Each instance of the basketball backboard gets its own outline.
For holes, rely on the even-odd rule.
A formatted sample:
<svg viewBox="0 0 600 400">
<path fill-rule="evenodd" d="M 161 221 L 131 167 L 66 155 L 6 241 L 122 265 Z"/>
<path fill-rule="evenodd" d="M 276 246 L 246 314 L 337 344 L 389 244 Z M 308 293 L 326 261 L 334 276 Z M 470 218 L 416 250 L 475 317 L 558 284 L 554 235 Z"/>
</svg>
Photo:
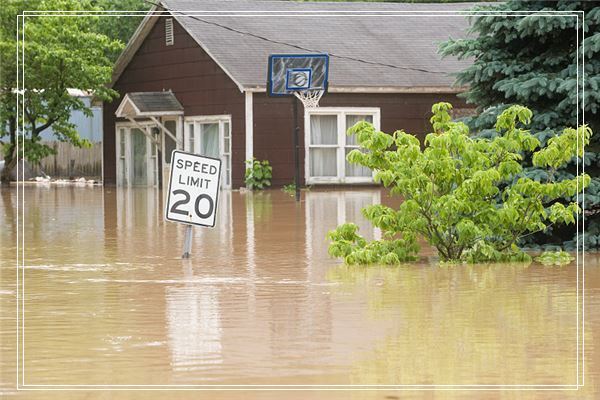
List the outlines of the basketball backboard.
<svg viewBox="0 0 600 400">
<path fill-rule="evenodd" d="M 312 91 L 327 92 L 329 57 L 327 54 L 274 54 L 269 56 L 267 93 L 271 96 L 292 96 L 295 92 Z"/>
</svg>

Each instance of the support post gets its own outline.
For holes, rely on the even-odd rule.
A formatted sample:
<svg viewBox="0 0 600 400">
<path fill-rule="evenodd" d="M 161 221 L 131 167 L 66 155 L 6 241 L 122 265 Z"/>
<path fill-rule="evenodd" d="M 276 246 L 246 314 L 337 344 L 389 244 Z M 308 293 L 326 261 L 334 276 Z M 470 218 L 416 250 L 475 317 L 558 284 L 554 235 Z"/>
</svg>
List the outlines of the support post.
<svg viewBox="0 0 600 400">
<path fill-rule="evenodd" d="M 295 169 L 295 198 L 298 203 L 300 200 L 300 169 L 298 153 L 298 138 L 300 127 L 299 129 L 298 114 L 298 100 L 296 96 L 293 96 L 293 124 L 294 128 L 293 135 L 293 157 Z"/>
<path fill-rule="evenodd" d="M 192 241 L 192 233 L 193 229 L 192 225 L 187 225 L 186 230 L 184 242 L 184 248 L 182 256 L 183 260 L 184 259 L 190 258 L 191 253 Z"/>
</svg>

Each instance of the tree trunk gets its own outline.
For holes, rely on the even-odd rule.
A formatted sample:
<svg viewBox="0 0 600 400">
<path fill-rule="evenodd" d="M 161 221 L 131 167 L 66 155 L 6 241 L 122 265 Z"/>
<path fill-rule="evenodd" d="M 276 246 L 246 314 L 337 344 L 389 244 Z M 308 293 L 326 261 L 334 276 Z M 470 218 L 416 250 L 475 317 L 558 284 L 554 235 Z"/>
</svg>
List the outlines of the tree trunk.
<svg viewBox="0 0 600 400">
<path fill-rule="evenodd" d="M 0 184 L 10 184 L 10 177 L 13 170 L 17 165 L 18 159 L 16 152 L 16 147 L 13 147 L 13 150 L 9 153 L 7 155 L 5 159 L 5 163 L 4 168 L 0 177 Z"/>
</svg>

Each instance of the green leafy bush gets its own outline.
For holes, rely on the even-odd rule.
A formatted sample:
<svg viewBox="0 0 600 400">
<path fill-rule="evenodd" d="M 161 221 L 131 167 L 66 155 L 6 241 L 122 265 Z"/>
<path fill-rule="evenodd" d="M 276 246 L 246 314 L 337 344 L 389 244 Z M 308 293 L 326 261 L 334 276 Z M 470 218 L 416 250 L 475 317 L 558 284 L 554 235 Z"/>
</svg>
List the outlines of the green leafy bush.
<svg viewBox="0 0 600 400">
<path fill-rule="evenodd" d="M 576 258 L 572 256 L 567 252 L 563 251 L 557 251 L 553 252 L 547 251 L 535 258 L 535 261 L 541 263 L 545 265 L 555 265 L 559 266 L 569 264 Z"/>
<path fill-rule="evenodd" d="M 528 124 L 532 116 L 531 110 L 521 106 L 512 106 L 497 117 L 496 128 L 500 135 L 492 139 L 470 137 L 467 124 L 452 121 L 448 112 L 452 107 L 448 102 L 433 105 L 432 123 L 434 132 L 426 136 L 423 149 L 418 138 L 401 130 L 390 135 L 376 130 L 369 122 L 361 121 L 348 130 L 348 134 L 356 134 L 358 142 L 366 152 L 356 149 L 347 155 L 348 162 L 365 166 L 375 171 L 375 179 L 396 194 L 401 195 L 404 200 L 398 210 L 382 205 L 373 205 L 362 209 L 363 215 L 382 231 L 384 239 L 369 243 L 358 235 L 356 224 L 345 224 L 327 234 L 331 242 L 329 251 L 332 256 L 344 258 L 347 263 L 356 264 L 382 263 L 389 264 L 412 260 L 418 253 L 417 238 L 422 237 L 437 250 L 442 261 L 488 262 L 493 261 L 530 261 L 530 257 L 518 248 L 519 240 L 526 235 L 543 230 L 557 222 L 571 224 L 575 222 L 575 216 L 580 210 L 577 204 L 555 202 L 549 207 L 543 206 L 562 197 L 573 197 L 589 184 L 590 178 L 586 175 L 559 181 L 554 180 L 555 170 L 576 156 L 581 157 L 592 133 L 588 127 L 583 126 L 578 129 L 566 128 L 562 134 L 549 139 L 547 145 L 541 149 L 539 139 L 522 127 Z M 533 152 L 533 164 L 548 171 L 546 182 L 538 182 L 522 175 L 521 161 L 525 152 Z"/>
<path fill-rule="evenodd" d="M 267 187 L 271 186 L 272 172 L 272 168 L 268 160 L 259 161 L 258 159 L 246 160 L 247 167 L 245 173 L 245 179 L 246 187 L 251 190 L 258 189 L 263 189 Z"/>
</svg>

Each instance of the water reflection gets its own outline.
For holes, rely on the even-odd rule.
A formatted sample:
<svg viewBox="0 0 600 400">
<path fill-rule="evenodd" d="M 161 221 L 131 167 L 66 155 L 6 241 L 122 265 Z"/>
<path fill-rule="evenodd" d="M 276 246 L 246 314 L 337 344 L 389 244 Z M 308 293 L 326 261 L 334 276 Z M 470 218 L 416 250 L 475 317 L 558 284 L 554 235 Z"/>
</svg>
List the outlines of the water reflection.
<svg viewBox="0 0 600 400">
<path fill-rule="evenodd" d="M 391 321 L 393 325 L 384 338 L 376 342 L 373 351 L 365 352 L 354 365 L 352 376 L 353 382 L 367 384 L 401 383 L 428 384 L 510 384 L 515 385 L 538 384 L 577 384 L 576 301 L 570 269 L 551 268 L 518 265 L 472 265 L 459 268 L 438 268 L 409 266 L 401 268 L 362 268 L 339 267 L 332 269 L 328 275 L 332 281 L 343 283 L 336 290 L 341 294 L 353 293 L 362 288 L 366 291 L 372 323 L 378 325 L 382 321 Z M 587 335 L 593 334 L 588 325 Z"/>
<path fill-rule="evenodd" d="M 167 315 L 169 338 L 169 346 L 171 350 L 172 364 L 175 371 L 185 370 L 190 371 L 199 370 L 198 366 L 202 366 L 223 363 L 222 354 L 222 333 L 219 300 L 220 289 L 213 287 L 196 287 L 192 284 L 187 284 L 182 287 L 166 287 Z M 192 273 L 186 268 L 188 276 Z"/>
<path fill-rule="evenodd" d="M 163 220 L 164 193 L 154 189 L 26 188 L 26 192 L 25 237 L 26 375 L 28 383 L 43 384 L 370 384 L 570 384 L 576 381 L 576 271 L 574 265 L 561 268 L 511 265 L 440 267 L 426 263 L 397 267 L 346 267 L 327 255 L 326 233 L 347 220 L 355 221 L 368 239 L 380 237 L 360 214 L 360 208 L 372 203 L 397 204 L 384 190 L 308 191 L 300 204 L 280 190 L 261 193 L 221 192 L 216 228 L 194 228 L 192 259 L 181 260 L 185 228 Z M 2 191 L 1 274 L 0 305 L 5 316 L 0 326 L 2 383 L 13 382 L 15 334 L 14 263 L 14 223 L 15 191 Z M 586 389 L 593 399 L 600 369 L 594 332 L 600 329 L 600 283 L 599 260 L 590 255 L 587 261 Z"/>
</svg>

